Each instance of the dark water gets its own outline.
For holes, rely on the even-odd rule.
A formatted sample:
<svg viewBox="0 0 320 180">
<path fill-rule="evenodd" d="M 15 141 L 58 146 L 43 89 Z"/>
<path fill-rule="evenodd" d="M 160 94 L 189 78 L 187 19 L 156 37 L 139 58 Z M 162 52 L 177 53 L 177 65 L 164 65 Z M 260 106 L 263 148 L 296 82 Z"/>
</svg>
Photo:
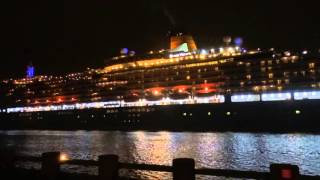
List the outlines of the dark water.
<svg viewBox="0 0 320 180">
<path fill-rule="evenodd" d="M 70 158 L 83 159 L 97 159 L 98 155 L 105 154 L 116 154 L 120 156 L 120 161 L 125 162 L 131 162 L 170 165 L 173 158 L 184 157 L 195 158 L 197 167 L 223 168 L 230 169 L 245 170 L 268 171 L 269 163 L 289 163 L 299 165 L 301 174 L 316 175 L 320 175 L 320 135 L 300 134 L 276 134 L 242 133 L 203 133 L 185 132 L 181 133 L 175 132 L 149 132 L 139 131 L 135 132 L 105 131 L 0 131 L 0 142 L 1 148 L 9 148 L 14 150 L 20 154 L 40 156 L 41 152 L 54 151 L 60 151 L 67 154 Z M 170 179 L 170 174 L 157 173 L 138 171 L 131 174 L 142 179 Z M 76 167 L 66 167 L 66 170 L 73 170 L 94 173 L 95 169 L 79 169 Z M 202 176 L 200 179 L 209 179 Z"/>
</svg>

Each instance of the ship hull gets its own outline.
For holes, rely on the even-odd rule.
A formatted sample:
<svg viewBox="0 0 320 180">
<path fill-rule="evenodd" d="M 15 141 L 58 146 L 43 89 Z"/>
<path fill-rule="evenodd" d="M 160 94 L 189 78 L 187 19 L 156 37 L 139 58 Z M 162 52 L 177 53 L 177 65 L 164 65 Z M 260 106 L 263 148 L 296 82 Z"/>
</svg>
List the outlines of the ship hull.
<svg viewBox="0 0 320 180">
<path fill-rule="evenodd" d="M 301 132 L 320 132 L 320 125 L 318 117 L 318 111 L 320 104 L 319 100 L 305 100 L 300 101 L 289 101 L 234 103 L 210 104 L 193 104 L 175 105 L 159 106 L 127 107 L 92 109 L 44 112 L 2 113 L 1 115 L 0 128 L 4 130 L 13 129 L 37 129 L 60 130 L 152 130 L 187 131 L 258 131 L 281 132 L 290 132 L 294 131 Z"/>
</svg>

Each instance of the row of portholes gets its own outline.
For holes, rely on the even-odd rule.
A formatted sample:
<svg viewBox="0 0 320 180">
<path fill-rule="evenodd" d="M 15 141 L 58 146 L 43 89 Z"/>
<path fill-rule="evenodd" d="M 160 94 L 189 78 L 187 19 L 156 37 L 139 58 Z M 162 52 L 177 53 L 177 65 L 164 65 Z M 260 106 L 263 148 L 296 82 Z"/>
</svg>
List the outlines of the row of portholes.
<svg viewBox="0 0 320 180">
<path fill-rule="evenodd" d="M 127 109 L 127 112 L 150 112 L 155 111 L 155 108 L 134 108 L 130 109 Z"/>
<path fill-rule="evenodd" d="M 129 120 L 131 119 L 127 120 L 123 120 L 120 122 L 125 123 L 138 123 L 141 121 L 139 119 L 135 120 L 136 119 Z"/>
<path fill-rule="evenodd" d="M 292 112 L 297 115 L 298 115 L 302 113 L 301 110 L 297 109 Z M 182 116 L 192 116 L 193 114 L 192 113 L 184 112 L 183 111 Z M 224 115 L 230 116 L 232 113 L 230 111 L 228 111 L 224 113 L 226 114 Z M 209 112 L 211 111 L 207 112 L 208 117 L 209 116 L 213 116 L 213 112 Z"/>
<path fill-rule="evenodd" d="M 140 117 L 142 115 L 138 114 L 128 114 L 128 117 Z"/>
<path fill-rule="evenodd" d="M 107 115 L 105 114 L 101 117 L 106 118 L 115 118 L 118 116 L 116 115 Z M 93 114 L 92 115 L 91 113 L 90 118 L 94 119 L 92 118 L 95 118 L 100 117 Z M 82 117 L 79 115 L 77 115 L 76 118 L 79 119 Z"/>
<path fill-rule="evenodd" d="M 192 117 L 193 115 L 193 113 L 189 112 L 190 113 L 186 112 L 184 112 L 183 111 L 182 116 L 188 117 L 186 116 Z M 303 112 L 301 110 L 297 109 L 293 111 L 293 114 L 299 115 Z M 137 117 L 141 117 L 141 115 L 139 114 L 128 114 L 128 117 L 133 117 L 133 118 Z M 104 114 L 103 117 L 104 118 L 116 118 L 117 116 L 118 115 L 114 115 L 112 116 Z M 228 111 L 224 113 L 226 114 L 224 115 L 230 116 L 232 113 L 230 111 Z M 209 111 L 208 113 L 207 111 L 207 115 L 209 116 L 213 116 L 214 113 Z M 40 120 L 44 119 L 43 116 L 37 116 L 36 119 Z M 92 115 L 91 113 L 90 118 L 94 119 L 92 118 L 96 118 L 99 117 L 93 114 Z M 76 118 L 79 119 L 82 117 L 79 115 L 77 115 Z M 30 120 L 33 119 L 30 115 L 29 118 Z M 18 115 L 21 117 L 24 117 L 22 116 Z"/>
<path fill-rule="evenodd" d="M 112 110 L 107 110 L 106 113 L 118 113 L 120 111 L 117 109 L 110 109 Z"/>
<path fill-rule="evenodd" d="M 193 114 L 192 113 L 184 112 L 183 111 L 182 116 L 193 116 Z M 213 112 L 209 112 L 211 111 L 207 112 L 208 117 L 209 116 L 212 116 L 213 114 Z M 231 114 L 230 110 L 229 112 L 228 110 L 225 114 L 225 115 L 230 116 Z"/>
</svg>

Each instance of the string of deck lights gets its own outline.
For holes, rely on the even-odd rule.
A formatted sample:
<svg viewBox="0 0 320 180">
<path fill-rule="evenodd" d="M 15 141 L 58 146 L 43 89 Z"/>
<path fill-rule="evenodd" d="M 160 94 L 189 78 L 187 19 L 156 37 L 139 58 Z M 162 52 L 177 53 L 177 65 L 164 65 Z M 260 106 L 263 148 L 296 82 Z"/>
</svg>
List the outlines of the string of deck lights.
<svg viewBox="0 0 320 180">
<path fill-rule="evenodd" d="M 44 106 L 12 107 L 2 110 L 2 112 L 10 113 L 25 112 L 55 111 L 68 110 L 81 109 L 104 108 L 130 107 L 141 106 L 154 106 L 165 105 L 198 104 L 221 103 L 225 102 L 225 95 L 215 95 L 208 97 L 189 97 L 185 99 L 176 99 L 164 98 L 160 100 L 154 101 L 149 101 L 145 99 L 140 99 L 135 102 L 126 102 L 122 100 L 116 101 L 98 102 L 80 103 L 70 104 L 52 105 Z M 320 91 L 300 91 L 298 92 L 287 92 L 273 93 L 251 94 L 239 94 L 231 95 L 231 102 L 237 103 L 238 102 L 247 102 L 270 101 L 282 101 L 289 100 L 320 99 Z"/>
</svg>

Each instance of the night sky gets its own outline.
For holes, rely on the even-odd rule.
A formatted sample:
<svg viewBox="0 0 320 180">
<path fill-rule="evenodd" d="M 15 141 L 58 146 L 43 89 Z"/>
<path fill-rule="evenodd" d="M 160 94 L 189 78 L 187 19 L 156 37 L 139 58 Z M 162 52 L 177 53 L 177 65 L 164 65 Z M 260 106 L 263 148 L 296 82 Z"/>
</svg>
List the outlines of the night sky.
<svg viewBox="0 0 320 180">
<path fill-rule="evenodd" d="M 104 59 L 117 55 L 121 48 L 126 47 L 139 53 L 155 49 L 168 48 L 168 32 L 173 26 L 180 27 L 193 35 L 199 47 L 219 47 L 223 36 L 229 35 L 233 37 L 243 37 L 245 47 L 265 48 L 274 47 L 286 49 L 320 48 L 320 16 L 317 0 L 242 0 L 217 0 L 206 1 L 196 0 L 192 1 L 136 0 L 88 0 L 84 1 L 78 0 L 13 0 L 1 5 L 0 56 L 1 60 L 0 73 L 0 78 L 17 77 L 22 77 L 29 62 L 32 62 L 36 69 L 36 74 L 56 74 L 81 71 L 88 67 L 94 68 L 103 66 Z"/>
</svg>

